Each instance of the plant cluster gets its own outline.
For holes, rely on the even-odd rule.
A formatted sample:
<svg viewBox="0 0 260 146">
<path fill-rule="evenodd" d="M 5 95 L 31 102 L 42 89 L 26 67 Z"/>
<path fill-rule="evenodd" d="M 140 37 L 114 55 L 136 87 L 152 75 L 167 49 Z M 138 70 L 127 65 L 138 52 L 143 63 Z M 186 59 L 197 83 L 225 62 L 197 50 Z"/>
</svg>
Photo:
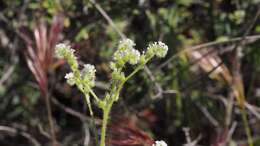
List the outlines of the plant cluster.
<svg viewBox="0 0 260 146">
<path fill-rule="evenodd" d="M 84 64 L 82 70 L 79 69 L 79 65 L 73 49 L 69 46 L 64 44 L 58 44 L 56 47 L 56 54 L 58 58 L 67 60 L 72 72 L 66 74 L 65 77 L 67 79 L 67 83 L 72 86 L 74 85 L 84 94 L 91 116 L 93 116 L 93 112 L 91 106 L 90 97 L 92 96 L 96 104 L 103 112 L 103 119 L 102 124 L 101 135 L 100 146 L 105 146 L 106 129 L 109 116 L 112 107 L 114 102 L 118 101 L 122 89 L 125 83 L 139 71 L 155 56 L 161 58 L 166 56 L 168 50 L 168 46 L 161 42 L 154 42 L 148 46 L 146 52 L 141 53 L 135 48 L 135 43 L 130 39 L 124 39 L 119 42 L 118 47 L 113 56 L 113 61 L 110 62 L 110 66 L 112 73 L 112 77 L 110 83 L 110 90 L 106 92 L 104 98 L 99 98 L 92 89 L 95 85 L 95 74 L 96 70 L 94 66 L 90 64 Z M 124 71 L 127 63 L 134 65 L 134 69 L 130 74 L 126 75 Z M 165 142 L 160 141 L 155 143 L 155 146 L 166 146 Z"/>
</svg>

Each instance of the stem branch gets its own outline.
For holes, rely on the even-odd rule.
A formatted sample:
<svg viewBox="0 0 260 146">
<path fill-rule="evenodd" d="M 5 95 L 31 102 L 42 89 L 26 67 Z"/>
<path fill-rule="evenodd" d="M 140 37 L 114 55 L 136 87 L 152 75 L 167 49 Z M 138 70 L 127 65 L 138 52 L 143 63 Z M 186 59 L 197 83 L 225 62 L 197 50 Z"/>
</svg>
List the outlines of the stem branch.
<svg viewBox="0 0 260 146">
<path fill-rule="evenodd" d="M 104 106 L 103 113 L 102 127 L 101 132 L 101 139 L 100 146 L 105 146 L 106 131 L 108 121 L 109 115 L 111 108 L 111 107 L 113 103 L 112 101 L 110 104 L 109 102 L 106 106 L 105 108 Z"/>
</svg>

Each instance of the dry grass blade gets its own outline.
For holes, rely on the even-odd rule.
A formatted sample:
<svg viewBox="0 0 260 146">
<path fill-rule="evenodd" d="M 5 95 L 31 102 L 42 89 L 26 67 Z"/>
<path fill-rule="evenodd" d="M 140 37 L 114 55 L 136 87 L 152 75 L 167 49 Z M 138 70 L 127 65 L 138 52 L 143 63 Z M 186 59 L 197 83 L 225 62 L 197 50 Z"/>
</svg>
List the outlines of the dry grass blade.
<svg viewBox="0 0 260 146">
<path fill-rule="evenodd" d="M 230 72 L 227 67 L 223 64 L 219 65 L 219 67 L 216 66 L 222 62 L 222 61 L 220 57 L 215 53 L 214 54 L 212 53 L 208 55 L 203 57 L 205 50 L 196 50 L 187 53 L 190 60 L 200 60 L 196 63 L 201 67 L 202 70 L 206 72 L 210 72 L 213 68 L 218 67 L 216 69 L 210 76 L 213 79 L 215 79 L 223 83 L 228 83 L 229 85 L 232 81 L 232 77 Z"/>
<path fill-rule="evenodd" d="M 197 63 L 197 64 L 205 73 L 209 72 L 215 68 L 216 68 L 214 72 L 211 73 L 209 77 L 225 85 L 232 87 L 232 91 L 240 106 L 244 106 L 245 99 L 244 94 L 244 87 L 243 82 L 241 77 L 235 76 L 232 75 L 231 72 L 223 62 L 222 64 L 223 61 L 217 53 L 213 53 L 209 54 L 208 55 L 203 57 L 203 55 L 206 51 L 205 49 L 203 50 L 197 50 L 189 52 L 187 52 L 188 57 L 191 61 L 200 59 Z"/>
<path fill-rule="evenodd" d="M 32 145 L 37 146 L 41 146 L 41 145 L 33 136 L 26 132 L 22 131 L 21 130 L 6 126 L 0 126 L 0 131 L 4 131 L 9 133 L 12 134 L 18 134 L 22 136 L 30 141 Z"/>
</svg>

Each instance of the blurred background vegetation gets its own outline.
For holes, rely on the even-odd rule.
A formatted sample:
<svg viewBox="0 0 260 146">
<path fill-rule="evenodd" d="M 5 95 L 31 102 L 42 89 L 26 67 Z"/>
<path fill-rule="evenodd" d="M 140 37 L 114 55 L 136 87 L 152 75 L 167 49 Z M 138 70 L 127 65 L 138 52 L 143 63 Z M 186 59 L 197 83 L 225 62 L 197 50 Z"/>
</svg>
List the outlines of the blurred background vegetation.
<svg viewBox="0 0 260 146">
<path fill-rule="evenodd" d="M 145 71 L 141 72 L 124 87 L 121 97 L 113 109 L 110 120 L 107 145 L 112 146 L 147 146 L 151 140 L 164 139 L 171 146 L 193 146 L 197 145 L 210 146 L 220 146 L 224 145 L 235 146 L 247 145 L 248 137 L 244 129 L 248 126 L 255 146 L 260 146 L 260 40 L 260 0 L 120 0 L 108 0 L 104 1 L 84 0 L 5 0 L 1 0 L 0 6 L 0 144 L 4 146 L 53 145 L 52 141 L 56 139 L 58 145 L 64 146 L 97 145 L 95 139 L 99 137 L 101 111 L 95 108 L 95 119 L 91 119 L 81 94 L 76 88 L 68 86 L 65 81 L 64 76 L 70 69 L 64 61 L 54 59 L 53 48 L 57 42 L 67 42 L 75 48 L 78 59 L 85 63 L 90 63 L 96 65 L 98 74 L 96 91 L 101 95 L 105 93 L 110 77 L 109 62 L 119 40 L 124 36 L 132 39 L 136 42 L 136 46 L 141 52 L 148 42 L 160 40 L 169 45 L 169 51 L 167 57 L 161 60 L 156 60 L 149 64 Z M 246 113 L 246 121 L 241 117 L 243 109 Z"/>
</svg>

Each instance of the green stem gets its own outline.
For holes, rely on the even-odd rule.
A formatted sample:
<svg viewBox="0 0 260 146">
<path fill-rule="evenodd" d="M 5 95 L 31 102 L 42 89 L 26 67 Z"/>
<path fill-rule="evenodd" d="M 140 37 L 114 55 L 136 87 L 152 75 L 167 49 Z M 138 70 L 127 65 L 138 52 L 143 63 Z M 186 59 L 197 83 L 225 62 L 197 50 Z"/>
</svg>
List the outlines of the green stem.
<svg viewBox="0 0 260 146">
<path fill-rule="evenodd" d="M 101 135 L 101 139 L 100 146 L 105 146 L 106 131 L 108 121 L 109 115 L 113 102 L 110 103 L 109 102 L 103 110 L 103 117 L 102 124 Z"/>
<path fill-rule="evenodd" d="M 147 59 L 146 60 L 144 63 L 144 64 L 139 65 L 131 74 L 126 77 L 125 81 L 126 81 L 136 74 L 139 70 L 143 69 L 146 63 L 150 60 L 151 60 L 152 57 L 150 57 Z"/>
<path fill-rule="evenodd" d="M 141 65 L 137 67 L 131 74 L 126 77 L 125 81 L 126 81 L 136 74 L 136 73 L 144 67 L 145 66 Z"/>
<path fill-rule="evenodd" d="M 103 108 L 103 118 L 102 122 L 101 137 L 100 146 L 105 146 L 106 131 L 109 115 L 109 114 L 111 110 L 111 108 L 114 102 L 117 100 L 121 90 L 123 87 L 124 83 L 137 73 L 137 72 L 143 68 L 144 66 L 152 57 L 148 57 L 150 58 L 146 59 L 145 63 L 141 65 L 138 66 L 131 74 L 126 77 L 124 81 L 120 84 L 115 92 L 117 93 L 113 94 L 110 95 L 113 95 L 112 100 L 107 103 L 106 104 Z"/>
<path fill-rule="evenodd" d="M 93 96 L 97 103 L 101 101 L 100 100 L 98 97 L 91 88 L 87 85 L 86 86 L 88 89 L 91 95 Z"/>
<path fill-rule="evenodd" d="M 95 142 L 95 144 L 98 144 L 98 136 L 96 127 L 95 123 L 95 119 L 94 115 L 91 115 L 91 124 L 94 136 Z"/>
<path fill-rule="evenodd" d="M 247 137 L 248 145 L 250 146 L 254 146 L 252 137 L 251 132 L 247 118 L 247 114 L 245 110 L 245 108 L 241 108 L 242 119 L 244 124 L 245 129 Z"/>
<path fill-rule="evenodd" d="M 87 91 L 83 91 L 85 99 L 88 105 L 89 110 L 91 118 L 91 123 L 90 121 L 92 129 L 94 134 L 96 144 L 97 142 L 98 144 L 98 140 L 97 131 L 95 125 L 95 120 L 93 112 L 90 101 L 89 96 L 89 95 L 85 93 Z M 93 96 L 97 103 L 100 101 L 96 94 L 95 94 L 91 88 L 87 85 L 86 86 L 86 87 L 91 94 Z"/>
</svg>

